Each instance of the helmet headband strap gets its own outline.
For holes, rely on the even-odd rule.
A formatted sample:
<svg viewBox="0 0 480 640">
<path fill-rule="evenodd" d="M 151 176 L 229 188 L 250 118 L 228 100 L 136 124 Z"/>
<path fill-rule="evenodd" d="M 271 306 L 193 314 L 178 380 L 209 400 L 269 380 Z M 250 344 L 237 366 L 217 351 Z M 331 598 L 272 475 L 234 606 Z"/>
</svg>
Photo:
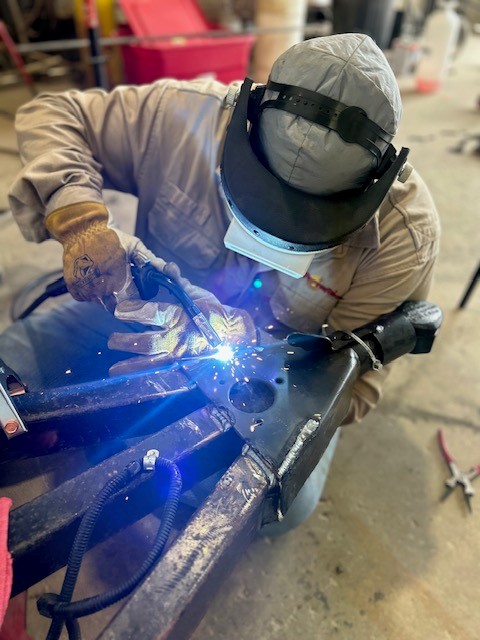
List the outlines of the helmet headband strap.
<svg viewBox="0 0 480 640">
<path fill-rule="evenodd" d="M 269 80 L 265 89 L 275 91 L 279 94 L 276 98 L 267 100 L 259 105 L 257 119 L 265 108 L 273 108 L 283 110 L 335 131 L 347 142 L 359 144 L 373 154 L 377 159 L 377 168 L 380 164 L 385 151 L 385 145 L 389 145 L 393 137 L 378 125 L 369 119 L 365 111 L 359 107 L 349 106 L 319 93 L 297 86 L 284 84 Z"/>
</svg>

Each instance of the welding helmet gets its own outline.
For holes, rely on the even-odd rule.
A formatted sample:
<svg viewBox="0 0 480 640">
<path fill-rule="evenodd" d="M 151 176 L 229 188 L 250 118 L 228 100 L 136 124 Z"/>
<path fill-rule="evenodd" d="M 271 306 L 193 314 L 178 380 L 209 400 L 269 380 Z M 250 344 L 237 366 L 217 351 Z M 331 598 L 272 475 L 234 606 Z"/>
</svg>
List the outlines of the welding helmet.
<svg viewBox="0 0 480 640">
<path fill-rule="evenodd" d="M 404 147 L 398 154 L 391 143 L 399 124 L 402 108 L 398 85 L 384 55 L 369 36 L 358 34 L 343 34 L 307 40 L 288 49 L 273 65 L 267 84 L 254 87 L 252 81 L 247 77 L 241 87 L 226 135 L 221 165 L 221 182 L 232 217 L 224 242 L 228 248 L 294 277 L 304 276 L 316 253 L 340 244 L 370 221 L 404 166 L 408 153 Z"/>
</svg>

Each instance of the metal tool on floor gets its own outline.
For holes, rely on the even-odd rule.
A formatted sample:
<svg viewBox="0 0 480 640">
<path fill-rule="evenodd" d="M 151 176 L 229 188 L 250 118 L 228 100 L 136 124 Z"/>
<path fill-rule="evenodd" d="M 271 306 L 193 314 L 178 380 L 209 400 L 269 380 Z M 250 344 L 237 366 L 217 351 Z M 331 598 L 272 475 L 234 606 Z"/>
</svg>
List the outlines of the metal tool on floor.
<svg viewBox="0 0 480 640">
<path fill-rule="evenodd" d="M 469 511 L 472 512 L 471 500 L 475 493 L 472 482 L 476 477 L 480 475 L 480 465 L 476 465 L 466 472 L 461 471 L 457 466 L 454 458 L 447 448 L 444 431 L 441 428 L 438 432 L 439 445 L 443 456 L 452 474 L 452 476 L 445 481 L 446 490 L 441 499 L 442 502 L 452 493 L 457 486 L 461 486 L 463 490 L 463 494 Z"/>
</svg>

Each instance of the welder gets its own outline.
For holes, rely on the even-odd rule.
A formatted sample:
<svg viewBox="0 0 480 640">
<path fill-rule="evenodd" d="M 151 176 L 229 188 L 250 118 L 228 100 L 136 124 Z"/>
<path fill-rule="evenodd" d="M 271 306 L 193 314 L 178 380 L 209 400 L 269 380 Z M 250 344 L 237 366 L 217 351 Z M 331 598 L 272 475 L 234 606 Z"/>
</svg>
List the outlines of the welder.
<svg viewBox="0 0 480 640">
<path fill-rule="evenodd" d="M 235 345 L 255 343 L 257 326 L 285 334 L 292 330 L 319 333 L 323 328 L 352 330 L 395 308 L 405 300 L 426 299 L 431 284 L 440 231 L 434 203 L 421 177 L 406 161 L 408 150 L 398 150 L 392 144 L 403 109 L 398 85 L 385 57 L 370 37 L 358 33 L 308 39 L 290 48 L 277 59 L 265 87 L 246 80 L 226 85 L 206 78 L 187 81 L 162 79 L 148 85 L 42 94 L 19 109 L 15 123 L 24 167 L 12 185 L 9 198 L 13 214 L 25 238 L 39 243 L 52 237 L 63 245 L 64 276 L 73 301 L 13 324 L 0 338 L 0 356 L 35 388 L 96 376 L 120 374 L 210 352 L 213 348 L 196 329 L 181 306 L 170 301 L 141 299 L 130 270 L 147 262 L 178 282 L 201 309 L 220 338 Z M 280 526 L 284 532 L 308 517 L 320 497 L 338 435 L 333 440 Z M 365 374 L 356 384 L 345 424 L 357 422 L 378 402 L 388 367 Z M 138 197 L 135 236 L 119 230 L 104 200 L 104 188 L 130 193 Z"/>
</svg>

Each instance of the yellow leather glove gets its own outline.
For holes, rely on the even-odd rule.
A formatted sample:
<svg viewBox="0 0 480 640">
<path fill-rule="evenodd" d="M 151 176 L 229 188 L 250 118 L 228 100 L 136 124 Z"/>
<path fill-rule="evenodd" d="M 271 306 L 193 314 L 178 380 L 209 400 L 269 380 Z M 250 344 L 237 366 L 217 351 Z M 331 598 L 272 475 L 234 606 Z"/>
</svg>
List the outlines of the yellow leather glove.
<svg viewBox="0 0 480 640">
<path fill-rule="evenodd" d="M 153 265 L 161 271 L 165 265 L 164 261 L 154 256 L 138 238 L 108 226 L 109 218 L 108 210 L 103 204 L 95 202 L 82 202 L 58 208 L 46 217 L 45 225 L 51 236 L 59 241 L 63 247 L 63 263 L 64 277 L 68 290 L 75 299 L 81 301 L 93 301 L 101 303 L 112 312 L 118 302 L 131 298 L 138 298 L 138 292 L 134 284 L 130 269 L 130 263 L 140 264 L 149 259 Z"/>
<path fill-rule="evenodd" d="M 114 333 L 109 337 L 108 348 L 132 353 L 143 354 L 148 357 L 131 358 L 113 365 L 110 370 L 110 375 L 120 375 L 156 367 L 171 363 L 180 358 L 193 357 L 214 351 L 180 305 L 155 301 L 144 302 L 137 300 L 128 300 L 117 305 L 115 316 L 122 321 L 139 323 L 151 328 L 149 331 L 138 333 Z M 181 276 L 177 265 L 170 263 L 164 269 L 165 273 L 178 281 L 186 292 L 192 297 L 224 344 L 234 347 L 241 345 L 255 345 L 257 340 L 256 329 L 252 319 L 246 311 L 222 305 L 212 293 L 193 285 L 186 279 Z"/>
</svg>

